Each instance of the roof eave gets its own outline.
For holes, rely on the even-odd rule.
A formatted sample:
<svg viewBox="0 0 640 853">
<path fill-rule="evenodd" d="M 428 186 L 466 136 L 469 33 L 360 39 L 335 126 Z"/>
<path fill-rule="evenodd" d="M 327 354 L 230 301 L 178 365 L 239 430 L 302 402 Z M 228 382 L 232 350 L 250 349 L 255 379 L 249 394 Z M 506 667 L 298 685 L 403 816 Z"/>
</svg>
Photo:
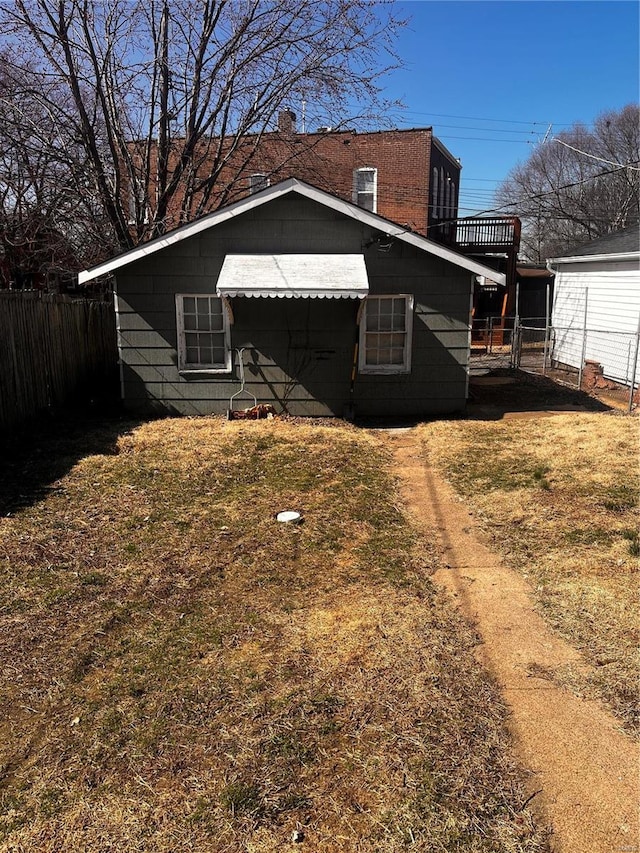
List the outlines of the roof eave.
<svg viewBox="0 0 640 853">
<path fill-rule="evenodd" d="M 577 256 L 570 256 L 548 259 L 547 264 L 550 265 L 568 263 L 582 263 L 594 261 L 606 261 L 610 262 L 634 260 L 640 259 L 640 250 L 636 251 L 620 253 L 608 253 Z"/>
<path fill-rule="evenodd" d="M 442 154 L 450 160 L 452 164 L 460 170 L 462 169 L 462 164 L 459 157 L 455 157 L 452 153 L 442 142 L 438 137 L 432 135 L 432 141 L 435 146 L 439 149 Z"/>
<path fill-rule="evenodd" d="M 172 230 L 169 234 L 153 239 L 96 266 L 80 272 L 78 278 L 80 284 L 111 273 L 120 268 L 136 261 L 161 249 L 174 244 L 254 208 L 268 200 L 272 200 L 289 192 L 298 181 L 293 177 L 217 210 L 201 218 Z"/>
<path fill-rule="evenodd" d="M 331 196 L 333 209 L 383 232 L 387 236 L 402 240 L 449 262 L 467 269 L 474 274 L 488 276 L 501 285 L 506 283 L 506 276 L 465 256 L 398 225 L 378 215 L 336 197 Z M 326 204 L 327 193 L 309 185 L 303 185 L 298 182 L 299 186 L 295 188 L 298 192 L 300 187 L 304 188 L 304 195 Z"/>
<path fill-rule="evenodd" d="M 444 246 L 430 240 L 382 217 L 294 178 L 289 178 L 275 185 L 176 229 L 168 234 L 145 243 L 97 266 L 79 273 L 79 283 L 83 284 L 101 276 L 108 275 L 120 268 L 203 231 L 291 192 L 296 192 L 383 233 L 387 236 L 399 239 L 448 262 L 465 269 L 474 274 L 487 276 L 500 284 L 506 284 L 506 276 Z"/>
</svg>

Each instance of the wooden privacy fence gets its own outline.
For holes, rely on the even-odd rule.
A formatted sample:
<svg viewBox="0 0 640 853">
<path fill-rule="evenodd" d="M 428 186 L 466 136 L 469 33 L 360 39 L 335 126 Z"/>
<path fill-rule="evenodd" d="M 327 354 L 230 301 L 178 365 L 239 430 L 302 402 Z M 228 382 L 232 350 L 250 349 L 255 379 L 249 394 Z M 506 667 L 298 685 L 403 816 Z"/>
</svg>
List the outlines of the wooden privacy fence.
<svg viewBox="0 0 640 853">
<path fill-rule="evenodd" d="M 29 419 L 41 411 L 62 405 L 81 394 L 93 389 L 97 395 L 111 382 L 117 363 L 117 355 L 114 310 L 110 303 L 85 300 L 73 300 L 65 296 L 32 292 L 0 292 L 0 431 L 6 431 Z"/>
</svg>

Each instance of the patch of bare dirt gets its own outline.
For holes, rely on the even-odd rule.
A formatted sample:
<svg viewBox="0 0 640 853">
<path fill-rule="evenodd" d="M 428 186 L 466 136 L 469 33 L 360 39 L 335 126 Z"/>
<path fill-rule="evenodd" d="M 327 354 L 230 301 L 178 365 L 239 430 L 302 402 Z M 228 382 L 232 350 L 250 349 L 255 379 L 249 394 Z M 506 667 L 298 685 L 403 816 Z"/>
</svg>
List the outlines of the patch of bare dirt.
<svg viewBox="0 0 640 853">
<path fill-rule="evenodd" d="M 585 411 L 607 411 L 611 407 L 590 394 L 564 386 L 547 377 L 499 367 L 484 375 L 471 377 L 467 413 L 470 418 L 479 419 L 500 419 L 504 417 L 525 416 L 530 412 Z"/>
<path fill-rule="evenodd" d="M 404 498 L 412 518 L 431 536 L 437 528 L 446 568 L 436 572 L 434 579 L 450 592 L 467 618 L 474 623 L 481 637 L 479 657 L 493 673 L 511 711 L 510 724 L 523 763 L 530 771 L 530 793 L 542 816 L 553 828 L 553 849 L 559 853 L 631 853 L 638 850 L 638 771 L 640 755 L 637 744 L 622 732 L 616 720 L 596 702 L 577 697 L 554 683 L 549 674 L 568 667 L 589 668 L 575 649 L 555 635 L 535 610 L 525 580 L 501 562 L 500 558 L 485 545 L 466 508 L 446 482 L 424 463 L 419 441 L 412 429 L 389 434 Z"/>
</svg>

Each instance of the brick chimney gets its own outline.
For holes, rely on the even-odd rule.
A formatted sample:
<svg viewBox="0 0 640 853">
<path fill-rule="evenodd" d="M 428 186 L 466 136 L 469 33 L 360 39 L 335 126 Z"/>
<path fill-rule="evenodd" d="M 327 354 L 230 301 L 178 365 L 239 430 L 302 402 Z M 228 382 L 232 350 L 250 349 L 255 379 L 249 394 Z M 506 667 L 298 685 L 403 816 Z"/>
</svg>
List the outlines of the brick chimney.
<svg viewBox="0 0 640 853">
<path fill-rule="evenodd" d="M 278 129 L 281 133 L 290 135 L 295 133 L 296 114 L 288 108 L 279 112 L 278 119 Z"/>
</svg>

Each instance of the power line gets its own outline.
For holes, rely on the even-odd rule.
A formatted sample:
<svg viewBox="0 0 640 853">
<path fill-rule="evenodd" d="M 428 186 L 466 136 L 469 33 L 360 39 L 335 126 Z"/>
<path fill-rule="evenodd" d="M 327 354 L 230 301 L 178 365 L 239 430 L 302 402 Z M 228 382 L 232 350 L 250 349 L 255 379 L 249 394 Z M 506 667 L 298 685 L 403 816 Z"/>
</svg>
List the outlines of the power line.
<svg viewBox="0 0 640 853">
<path fill-rule="evenodd" d="M 634 165 L 628 164 L 622 164 L 602 158 L 579 149 L 555 137 L 552 140 L 578 153 L 590 158 L 606 164 L 623 168 L 630 168 L 640 172 L 640 168 Z"/>
<path fill-rule="evenodd" d="M 495 203 L 495 198 L 498 187 L 494 189 L 488 189 L 484 191 L 475 191 L 472 189 L 465 189 L 461 187 L 458 196 L 460 203 L 464 201 L 469 201 L 473 203 L 483 201 L 488 204 L 491 203 Z"/>
<path fill-rule="evenodd" d="M 466 125 L 466 126 L 442 124 L 438 124 L 438 128 L 461 129 L 475 131 L 497 132 L 504 133 L 517 133 L 527 135 L 534 135 L 536 134 L 541 135 L 542 131 L 530 130 L 520 130 L 513 128 L 505 129 L 470 126 Z"/>
<path fill-rule="evenodd" d="M 460 191 L 475 194 L 489 194 L 493 193 L 495 188 L 492 186 L 483 187 L 477 186 L 472 186 L 466 187 L 464 183 L 461 180 L 460 187 Z"/>
<path fill-rule="evenodd" d="M 455 115 L 449 114 L 441 114 L 428 112 L 410 111 L 403 111 L 410 115 L 429 116 L 475 121 L 482 121 L 500 123 L 535 125 L 548 126 L 549 120 L 541 121 L 530 121 L 507 119 L 499 119 L 484 117 Z M 570 126 L 569 123 L 552 122 L 556 126 Z"/>
<path fill-rule="evenodd" d="M 484 199 L 490 202 L 494 197 L 496 193 L 489 192 L 482 194 L 478 194 L 466 192 L 462 191 L 459 195 L 459 199 L 476 200 L 480 200 Z"/>
<path fill-rule="evenodd" d="M 466 218 L 471 219 L 482 216 L 486 211 L 474 212 L 478 210 L 474 207 L 459 206 L 459 210 L 466 210 L 473 212 L 468 217 L 462 217 L 457 220 L 447 220 L 447 222 L 458 221 L 464 222 Z M 559 214 L 551 214 L 543 213 L 540 217 L 546 221 L 568 222 L 570 217 Z M 608 217 L 590 216 L 588 218 L 590 222 L 599 223 L 608 223 L 611 221 Z M 509 214 L 521 218 L 530 218 L 530 214 Z M 432 227 L 436 226 L 440 223 L 435 223 Z"/>
<path fill-rule="evenodd" d="M 484 137 L 475 137 L 437 134 L 437 138 L 443 140 L 450 139 L 476 141 L 491 142 L 502 142 L 518 144 L 532 144 L 532 140 L 512 139 L 504 139 Z"/>
<path fill-rule="evenodd" d="M 531 201 L 551 195 L 557 194 L 559 191 L 579 186 L 597 178 L 618 172 L 624 170 L 627 166 L 623 166 L 603 171 L 578 181 L 559 186 L 551 190 L 525 197 L 494 208 L 481 211 L 475 215 L 481 215 L 488 214 L 500 211 L 506 208 L 511 208 L 528 201 Z"/>
</svg>

